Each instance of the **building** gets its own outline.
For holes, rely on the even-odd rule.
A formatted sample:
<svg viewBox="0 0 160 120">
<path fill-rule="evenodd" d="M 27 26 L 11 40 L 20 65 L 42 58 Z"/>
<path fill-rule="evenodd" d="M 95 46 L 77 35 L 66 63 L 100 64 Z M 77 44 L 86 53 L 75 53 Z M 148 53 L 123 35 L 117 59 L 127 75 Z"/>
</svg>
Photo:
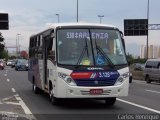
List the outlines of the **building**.
<svg viewBox="0 0 160 120">
<path fill-rule="evenodd" d="M 140 50 L 140 58 L 146 58 L 147 55 L 146 50 L 147 52 L 146 47 L 145 45 L 141 45 Z"/>
<path fill-rule="evenodd" d="M 160 58 L 160 46 L 154 45 L 149 45 L 148 48 L 148 58 Z M 140 58 L 147 58 L 147 49 L 146 45 L 141 45 L 140 50 Z"/>
</svg>

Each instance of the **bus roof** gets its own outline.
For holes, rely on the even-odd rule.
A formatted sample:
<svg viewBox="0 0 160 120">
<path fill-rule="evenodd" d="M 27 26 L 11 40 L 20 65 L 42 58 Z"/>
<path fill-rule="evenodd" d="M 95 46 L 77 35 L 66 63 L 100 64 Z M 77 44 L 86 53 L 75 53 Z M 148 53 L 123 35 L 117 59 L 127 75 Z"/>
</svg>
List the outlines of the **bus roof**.
<svg viewBox="0 0 160 120">
<path fill-rule="evenodd" d="M 79 26 L 79 27 L 83 26 L 81 27 L 85 26 L 83 27 L 88 26 L 93 26 L 97 27 L 95 26 L 100 27 L 109 27 L 116 28 L 116 29 L 118 28 L 112 25 L 103 24 L 93 23 L 86 23 L 80 22 L 78 23 L 55 23 L 51 25 L 50 24 L 50 28 L 62 27 L 69 26 Z"/>
<path fill-rule="evenodd" d="M 105 28 L 109 27 L 108 28 L 118 29 L 118 28 L 112 25 L 103 24 L 93 23 L 89 23 L 79 22 L 77 23 L 54 23 L 49 26 L 49 28 L 36 34 L 31 35 L 31 37 L 32 37 L 36 35 L 40 34 L 51 29 L 54 29 L 60 27 L 107 27 Z"/>
</svg>

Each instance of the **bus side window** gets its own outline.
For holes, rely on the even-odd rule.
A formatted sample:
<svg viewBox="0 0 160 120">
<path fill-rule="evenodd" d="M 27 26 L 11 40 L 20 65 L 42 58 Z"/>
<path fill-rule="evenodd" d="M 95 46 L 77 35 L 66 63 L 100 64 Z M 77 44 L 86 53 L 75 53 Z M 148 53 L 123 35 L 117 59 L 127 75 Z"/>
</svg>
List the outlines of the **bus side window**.
<svg viewBox="0 0 160 120">
<path fill-rule="evenodd" d="M 52 59 L 54 62 L 55 60 L 55 38 L 51 38 L 50 40 L 50 44 L 48 48 L 48 57 Z"/>
</svg>

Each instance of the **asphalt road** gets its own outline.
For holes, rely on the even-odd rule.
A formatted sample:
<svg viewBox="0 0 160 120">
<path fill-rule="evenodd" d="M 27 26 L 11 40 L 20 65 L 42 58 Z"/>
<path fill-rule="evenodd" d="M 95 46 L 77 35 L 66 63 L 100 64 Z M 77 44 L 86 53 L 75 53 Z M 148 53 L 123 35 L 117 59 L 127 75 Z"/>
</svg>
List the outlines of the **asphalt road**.
<svg viewBox="0 0 160 120">
<path fill-rule="evenodd" d="M 129 119 L 134 120 L 132 119 L 145 120 L 144 116 L 148 120 L 152 117 L 156 120 L 160 119 L 160 83 L 155 83 L 147 84 L 143 81 L 134 80 L 130 85 L 129 96 L 125 97 L 118 98 L 115 105 L 111 107 L 109 106 L 105 106 L 104 100 L 81 100 L 83 99 L 75 100 L 70 99 L 62 101 L 61 105 L 57 106 L 53 106 L 50 102 L 47 94 L 43 93 L 37 95 L 32 92 L 32 84 L 28 80 L 28 75 L 27 71 L 15 71 L 14 69 L 7 66 L 5 69 L 0 71 L 0 115 L 1 113 L 0 119 L 6 120 L 8 119 L 12 120 L 19 119 L 28 119 L 47 120 L 54 119 L 62 120 L 60 119 L 75 120 L 103 120 L 110 119 L 108 120 L 116 119 L 125 120 Z"/>
</svg>

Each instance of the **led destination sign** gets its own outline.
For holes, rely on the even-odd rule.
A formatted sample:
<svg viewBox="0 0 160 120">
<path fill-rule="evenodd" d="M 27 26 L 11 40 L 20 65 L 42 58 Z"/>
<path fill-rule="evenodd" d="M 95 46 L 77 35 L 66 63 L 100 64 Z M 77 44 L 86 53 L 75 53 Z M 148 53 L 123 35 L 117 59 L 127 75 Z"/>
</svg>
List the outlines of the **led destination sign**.
<svg viewBox="0 0 160 120">
<path fill-rule="evenodd" d="M 91 37 L 90 36 L 89 32 L 66 32 L 66 38 L 69 39 L 83 39 Z M 108 39 L 108 33 L 104 32 L 92 32 L 91 35 L 92 39 Z"/>
</svg>

